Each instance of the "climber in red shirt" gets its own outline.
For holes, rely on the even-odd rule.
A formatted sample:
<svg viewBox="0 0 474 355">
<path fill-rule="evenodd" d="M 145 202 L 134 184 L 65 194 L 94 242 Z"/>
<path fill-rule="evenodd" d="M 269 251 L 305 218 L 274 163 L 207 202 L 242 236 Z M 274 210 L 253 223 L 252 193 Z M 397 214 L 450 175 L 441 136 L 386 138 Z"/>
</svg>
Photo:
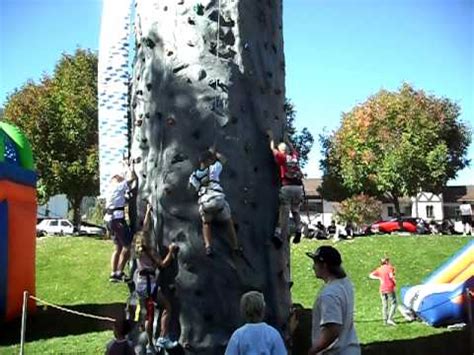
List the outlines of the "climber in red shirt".
<svg viewBox="0 0 474 355">
<path fill-rule="evenodd" d="M 283 142 L 279 143 L 276 149 L 272 133 L 269 129 L 267 132 L 270 142 L 270 146 L 279 170 L 280 183 L 279 200 L 279 221 L 278 226 L 275 231 L 275 238 L 280 244 L 289 237 L 289 213 L 291 211 L 296 227 L 293 243 L 299 243 L 301 238 L 301 225 L 300 209 L 303 198 L 303 175 L 299 166 L 298 158 L 298 154 L 291 144 Z"/>
</svg>

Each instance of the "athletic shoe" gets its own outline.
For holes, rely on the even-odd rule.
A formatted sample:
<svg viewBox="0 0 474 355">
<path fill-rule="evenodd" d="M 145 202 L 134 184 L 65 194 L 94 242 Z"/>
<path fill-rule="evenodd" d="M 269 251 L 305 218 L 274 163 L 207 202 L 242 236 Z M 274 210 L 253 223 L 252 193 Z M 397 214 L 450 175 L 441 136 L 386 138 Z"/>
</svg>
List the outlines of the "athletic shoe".
<svg viewBox="0 0 474 355">
<path fill-rule="evenodd" d="M 178 342 L 176 341 L 172 341 L 167 337 L 159 337 L 156 342 L 156 346 L 162 348 L 166 349 L 170 349 L 175 348 L 178 344 Z"/>
<path fill-rule="evenodd" d="M 282 237 L 281 235 L 281 231 L 277 228 L 274 233 L 273 237 L 272 238 L 272 242 L 274 245 L 276 249 L 280 249 L 283 243 Z"/>
<path fill-rule="evenodd" d="M 206 256 L 211 257 L 214 255 L 214 252 L 212 247 L 210 246 L 206 247 L 205 250 Z"/>
<path fill-rule="evenodd" d="M 109 282 L 116 283 L 120 282 L 120 280 L 121 282 L 120 275 L 115 275 L 117 274 L 113 273 L 109 276 Z"/>
<path fill-rule="evenodd" d="M 387 320 L 386 324 L 392 326 L 396 326 L 396 323 L 392 320 Z"/>
<path fill-rule="evenodd" d="M 295 237 L 293 239 L 293 244 L 297 244 L 300 243 L 301 239 L 301 231 L 296 231 L 295 233 Z"/>
</svg>

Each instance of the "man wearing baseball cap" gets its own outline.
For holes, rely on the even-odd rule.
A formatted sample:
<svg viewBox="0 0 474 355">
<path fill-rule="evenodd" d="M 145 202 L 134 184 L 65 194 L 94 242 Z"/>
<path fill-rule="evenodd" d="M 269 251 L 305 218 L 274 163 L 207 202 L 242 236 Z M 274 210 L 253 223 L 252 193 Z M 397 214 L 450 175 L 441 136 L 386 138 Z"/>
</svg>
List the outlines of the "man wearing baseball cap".
<svg viewBox="0 0 474 355">
<path fill-rule="evenodd" d="M 307 252 L 306 255 L 313 260 L 313 268 L 316 278 L 322 279 L 325 284 L 321 290 L 315 301 L 312 312 L 312 346 L 307 355 L 323 354 L 328 355 L 332 354 L 345 355 L 360 355 L 361 352 L 358 339 L 355 331 L 353 318 L 354 308 L 354 292 L 352 282 L 350 281 L 341 265 L 342 259 L 339 251 L 331 246 L 321 246 L 313 253 Z"/>
</svg>

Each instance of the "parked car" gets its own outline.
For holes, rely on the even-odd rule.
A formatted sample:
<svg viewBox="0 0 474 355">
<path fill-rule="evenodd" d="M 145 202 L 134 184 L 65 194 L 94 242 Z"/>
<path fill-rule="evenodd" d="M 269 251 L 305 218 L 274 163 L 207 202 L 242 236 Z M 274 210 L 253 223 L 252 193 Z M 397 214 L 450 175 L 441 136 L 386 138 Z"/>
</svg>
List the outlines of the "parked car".
<svg viewBox="0 0 474 355">
<path fill-rule="evenodd" d="M 50 219 L 46 218 L 41 221 L 36 227 L 36 232 L 37 236 L 50 235 L 70 235 L 74 234 L 75 230 L 73 224 L 69 220 L 65 219 Z"/>
<path fill-rule="evenodd" d="M 42 220 L 37 224 L 36 229 L 37 236 L 52 235 L 104 235 L 106 232 L 106 228 L 99 226 L 86 222 L 81 222 L 79 230 L 67 219 L 47 219 Z"/>
<path fill-rule="evenodd" d="M 101 226 L 96 225 L 94 224 L 82 221 L 80 227 L 78 234 L 81 235 L 105 235 L 106 233 L 106 228 Z"/>
<path fill-rule="evenodd" d="M 367 233 L 390 233 L 403 231 L 405 232 L 421 234 L 425 234 L 430 232 L 429 224 L 421 218 L 409 217 L 401 217 L 401 219 L 397 218 L 393 218 L 389 220 L 385 221 L 379 221 L 372 224 L 367 228 Z M 402 224 L 402 228 L 400 228 L 400 219 Z"/>
</svg>

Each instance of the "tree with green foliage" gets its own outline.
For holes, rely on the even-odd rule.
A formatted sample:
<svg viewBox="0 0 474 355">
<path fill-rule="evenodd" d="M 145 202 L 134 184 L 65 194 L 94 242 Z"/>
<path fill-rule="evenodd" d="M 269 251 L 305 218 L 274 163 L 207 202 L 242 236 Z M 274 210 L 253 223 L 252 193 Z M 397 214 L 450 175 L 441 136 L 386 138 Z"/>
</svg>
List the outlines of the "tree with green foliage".
<svg viewBox="0 0 474 355">
<path fill-rule="evenodd" d="M 97 55 L 89 50 L 77 49 L 73 55 L 63 54 L 57 64 L 51 77 L 45 76 L 37 83 L 30 81 L 9 95 L 5 107 L 4 118 L 21 128 L 29 138 L 34 151 L 39 180 L 40 196 L 43 202 L 56 193 L 65 193 L 72 206 L 75 226 L 80 223 L 80 207 L 83 197 L 97 194 L 99 186 L 98 168 L 97 85 Z"/>
<path fill-rule="evenodd" d="M 359 194 L 343 200 L 337 208 L 336 217 L 340 222 L 351 222 L 358 226 L 371 223 L 380 218 L 382 210 L 382 203 L 373 197 L 363 194 Z"/>
<path fill-rule="evenodd" d="M 285 107 L 286 119 L 286 127 L 288 138 L 294 148 L 298 151 L 299 157 L 300 166 L 303 168 L 307 163 L 309 158 L 308 156 L 314 143 L 314 139 L 312 135 L 305 126 L 299 133 L 294 125 L 296 117 L 296 110 L 293 103 L 288 99 L 286 99 L 284 109 Z"/>
<path fill-rule="evenodd" d="M 323 158 L 321 165 L 325 174 L 323 179 L 326 183 L 332 178 L 336 177 L 336 182 L 341 184 L 349 195 L 361 193 L 387 198 L 393 203 L 398 215 L 400 215 L 399 198 L 403 196 L 415 196 L 420 190 L 438 193 L 449 179 L 455 178 L 457 172 L 470 164 L 465 154 L 471 141 L 471 132 L 468 126 L 459 119 L 460 113 L 459 105 L 446 98 L 429 95 L 405 83 L 397 92 L 382 90 L 348 112 L 343 114 L 340 128 L 329 136 L 323 137 Z"/>
</svg>

